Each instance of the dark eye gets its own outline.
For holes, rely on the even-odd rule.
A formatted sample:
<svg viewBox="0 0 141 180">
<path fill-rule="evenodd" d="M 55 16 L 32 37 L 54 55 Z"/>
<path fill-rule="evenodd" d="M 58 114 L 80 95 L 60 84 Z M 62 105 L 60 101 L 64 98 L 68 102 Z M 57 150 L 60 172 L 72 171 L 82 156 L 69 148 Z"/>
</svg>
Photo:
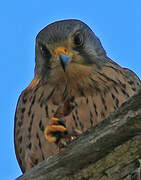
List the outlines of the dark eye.
<svg viewBox="0 0 141 180">
<path fill-rule="evenodd" d="M 51 53 L 50 52 L 46 46 L 42 44 L 41 46 L 40 44 L 40 49 L 42 56 L 49 58 L 51 57 Z"/>
<path fill-rule="evenodd" d="M 77 33 L 74 37 L 74 44 L 78 46 L 81 46 L 83 43 L 83 37 L 81 33 Z"/>
</svg>

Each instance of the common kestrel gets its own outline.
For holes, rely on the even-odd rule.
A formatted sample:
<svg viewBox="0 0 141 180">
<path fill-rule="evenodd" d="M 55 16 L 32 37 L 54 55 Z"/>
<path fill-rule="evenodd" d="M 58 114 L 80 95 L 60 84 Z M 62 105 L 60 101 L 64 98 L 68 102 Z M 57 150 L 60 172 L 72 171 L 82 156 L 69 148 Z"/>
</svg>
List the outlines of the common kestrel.
<svg viewBox="0 0 141 180">
<path fill-rule="evenodd" d="M 40 162 L 57 152 L 62 139 L 68 141 L 79 135 L 90 127 L 96 124 L 105 118 L 109 113 L 114 111 L 122 105 L 130 96 L 134 95 L 141 83 L 139 78 L 130 70 L 122 68 L 108 57 L 99 40 L 91 29 L 86 24 L 79 20 L 70 20 L 58 21 L 47 26 L 38 33 L 36 40 L 36 58 L 35 74 L 34 78 L 28 87 L 21 93 L 17 106 L 15 117 L 15 131 L 14 129 L 15 147 L 16 155 L 20 166 L 23 172 L 27 171 Z"/>
</svg>

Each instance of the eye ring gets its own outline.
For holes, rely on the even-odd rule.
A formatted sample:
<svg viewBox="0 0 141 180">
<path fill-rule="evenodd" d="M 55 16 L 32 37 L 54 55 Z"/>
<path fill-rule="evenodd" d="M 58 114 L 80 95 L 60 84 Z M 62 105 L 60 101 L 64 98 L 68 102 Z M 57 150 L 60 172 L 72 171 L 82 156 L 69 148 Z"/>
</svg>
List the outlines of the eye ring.
<svg viewBox="0 0 141 180">
<path fill-rule="evenodd" d="M 76 46 L 82 46 L 83 44 L 84 37 L 83 37 L 82 33 L 78 32 L 74 35 L 74 37 L 73 41 Z"/>
</svg>

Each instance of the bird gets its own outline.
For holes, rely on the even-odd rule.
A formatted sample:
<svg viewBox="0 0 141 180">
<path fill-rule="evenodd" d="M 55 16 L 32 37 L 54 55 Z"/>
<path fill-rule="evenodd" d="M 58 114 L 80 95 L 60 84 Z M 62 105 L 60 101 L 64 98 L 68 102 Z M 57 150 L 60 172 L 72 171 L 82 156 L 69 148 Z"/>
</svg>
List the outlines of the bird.
<svg viewBox="0 0 141 180">
<path fill-rule="evenodd" d="M 88 25 L 80 20 L 74 19 L 67 19 L 54 22 L 48 25 L 39 32 L 36 38 L 35 70 L 33 79 L 29 85 L 22 92 L 19 98 L 16 109 L 14 123 L 14 140 L 16 156 L 20 167 L 23 173 L 29 170 L 40 162 L 57 153 L 63 147 L 78 137 L 89 128 L 99 123 L 111 113 L 117 110 L 127 99 L 135 94 L 141 85 L 141 82 L 137 75 L 132 71 L 119 65 L 114 61 L 108 57 L 99 39 Z"/>
</svg>

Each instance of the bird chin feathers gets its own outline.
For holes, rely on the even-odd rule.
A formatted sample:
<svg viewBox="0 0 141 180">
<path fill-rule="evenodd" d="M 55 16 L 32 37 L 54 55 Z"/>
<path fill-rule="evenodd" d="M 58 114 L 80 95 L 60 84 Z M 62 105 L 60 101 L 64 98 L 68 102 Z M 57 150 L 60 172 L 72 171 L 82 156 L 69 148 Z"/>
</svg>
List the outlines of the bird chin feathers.
<svg viewBox="0 0 141 180">
<path fill-rule="evenodd" d="M 74 82 L 76 83 L 81 81 L 85 79 L 90 75 L 92 71 L 92 67 L 90 66 L 86 66 L 81 64 L 75 63 L 71 63 L 67 65 L 65 70 L 65 72 L 61 66 L 59 66 L 55 69 L 50 72 L 50 76 L 49 81 L 51 83 L 58 83 L 58 81 L 61 85 L 61 83 L 64 84 L 66 82 L 67 83 L 71 82 L 69 83 L 74 83 Z"/>
</svg>

